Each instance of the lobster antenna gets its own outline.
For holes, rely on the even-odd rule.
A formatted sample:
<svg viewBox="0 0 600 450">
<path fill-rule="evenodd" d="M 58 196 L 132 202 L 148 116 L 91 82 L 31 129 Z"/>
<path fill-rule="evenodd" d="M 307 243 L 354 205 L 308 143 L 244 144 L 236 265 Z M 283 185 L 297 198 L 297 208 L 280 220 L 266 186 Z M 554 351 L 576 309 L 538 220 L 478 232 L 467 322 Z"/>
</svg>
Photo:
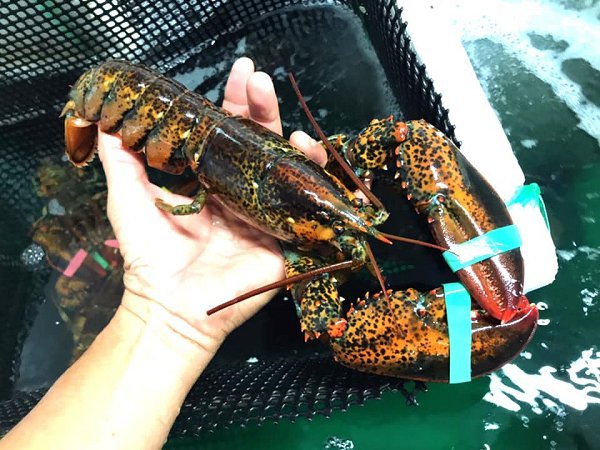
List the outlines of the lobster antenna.
<svg viewBox="0 0 600 450">
<path fill-rule="evenodd" d="M 290 72 L 288 75 L 292 86 L 306 115 L 318 136 L 329 151 L 341 167 L 355 184 L 376 207 L 381 210 L 385 209 L 384 205 L 356 175 L 354 172 L 339 154 L 333 147 L 317 123 L 303 98 L 293 74 Z"/>
<path fill-rule="evenodd" d="M 406 243 L 432 248 L 444 252 L 449 251 L 453 253 L 449 248 L 424 241 L 408 238 L 387 233 L 380 232 L 380 234 L 388 239 Z"/>
<path fill-rule="evenodd" d="M 207 315 L 209 316 L 228 307 L 265 292 L 312 278 L 313 278 L 326 273 L 332 273 L 346 269 L 356 267 L 361 263 L 357 261 L 350 260 L 325 266 L 303 273 L 290 277 L 286 278 L 250 291 L 220 305 L 208 310 Z"/>
<path fill-rule="evenodd" d="M 367 242 L 364 243 L 366 251 L 375 275 L 380 284 L 383 293 L 389 306 L 391 312 L 391 303 L 385 286 L 385 282 L 383 276 L 375 258 L 371 248 Z"/>
<path fill-rule="evenodd" d="M 394 311 L 392 307 L 391 301 L 387 290 L 385 286 L 383 276 L 374 256 L 374 255 L 370 246 L 366 241 L 365 243 L 365 249 L 376 277 L 380 283 L 384 297 L 388 305 L 389 310 L 394 320 L 394 323 L 399 334 L 399 336 L 403 336 L 403 332 L 401 328 L 400 329 L 400 324 Z"/>
</svg>

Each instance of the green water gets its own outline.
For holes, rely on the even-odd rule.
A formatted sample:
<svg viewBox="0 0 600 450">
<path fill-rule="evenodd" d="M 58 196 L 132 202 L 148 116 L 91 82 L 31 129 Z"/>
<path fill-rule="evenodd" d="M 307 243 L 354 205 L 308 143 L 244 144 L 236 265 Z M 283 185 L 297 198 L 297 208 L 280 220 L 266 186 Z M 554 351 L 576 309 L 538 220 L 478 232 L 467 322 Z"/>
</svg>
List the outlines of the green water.
<svg viewBox="0 0 600 450">
<path fill-rule="evenodd" d="M 529 294 L 530 301 L 548 305 L 542 313 L 543 322 L 533 340 L 522 356 L 497 374 L 463 385 L 430 385 L 427 393 L 419 395 L 419 407 L 408 407 L 400 394 L 386 392 L 381 400 L 370 400 L 363 406 L 333 413 L 329 418 L 318 416 L 312 420 L 300 419 L 295 422 L 268 423 L 203 434 L 200 438 L 171 441 L 167 448 L 244 449 L 280 448 L 293 449 L 349 448 L 366 449 L 514 449 L 587 449 L 600 448 L 600 358 L 598 322 L 600 311 L 598 299 L 600 276 L 600 234 L 595 222 L 600 219 L 600 163 L 598 99 L 600 95 L 598 57 L 593 48 L 599 41 L 590 35 L 587 51 L 583 34 L 590 23 L 598 25 L 598 2 L 488 2 L 486 6 L 465 2 L 450 2 L 450 8 L 456 3 L 465 21 L 463 35 L 465 45 L 492 105 L 497 112 L 529 182 L 537 182 L 542 188 L 559 257 L 559 273 L 554 284 Z M 543 16 L 524 25 L 515 19 L 517 11 Z M 478 30 L 477 23 L 496 23 L 499 27 L 487 32 Z M 459 13 L 451 19 L 460 23 Z"/>
</svg>

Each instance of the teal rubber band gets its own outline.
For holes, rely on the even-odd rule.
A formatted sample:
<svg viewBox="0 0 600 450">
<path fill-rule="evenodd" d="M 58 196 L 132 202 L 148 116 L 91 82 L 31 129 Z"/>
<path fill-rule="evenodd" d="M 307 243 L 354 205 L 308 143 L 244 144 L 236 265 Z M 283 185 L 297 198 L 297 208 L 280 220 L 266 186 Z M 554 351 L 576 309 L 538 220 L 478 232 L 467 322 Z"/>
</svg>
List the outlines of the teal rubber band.
<svg viewBox="0 0 600 450">
<path fill-rule="evenodd" d="M 550 228 L 547 212 L 544 202 L 541 195 L 541 191 L 539 185 L 535 183 L 530 183 L 532 184 L 522 186 L 519 188 L 511 200 L 507 203 L 507 207 L 517 203 L 525 206 L 532 202 L 536 203 L 546 224 L 548 231 Z"/>
<path fill-rule="evenodd" d="M 445 298 L 450 346 L 450 356 L 449 383 L 461 383 L 471 381 L 471 300 L 469 294 L 461 283 L 449 283 L 443 285 Z"/>
<path fill-rule="evenodd" d="M 520 247 L 522 243 L 520 235 L 515 225 L 509 225 L 491 231 L 462 243 L 451 247 L 452 252 L 447 250 L 443 255 L 450 268 L 454 272 L 489 258 L 516 248 Z"/>
<path fill-rule="evenodd" d="M 91 255 L 96 262 L 105 270 L 110 266 L 108 262 L 98 253 L 94 251 Z"/>
<path fill-rule="evenodd" d="M 518 203 L 524 206 L 528 204 L 533 201 L 537 201 L 540 196 L 540 190 L 539 186 L 535 183 L 530 183 L 532 184 L 520 186 L 516 191 L 514 195 L 506 204 L 509 206 Z"/>
</svg>

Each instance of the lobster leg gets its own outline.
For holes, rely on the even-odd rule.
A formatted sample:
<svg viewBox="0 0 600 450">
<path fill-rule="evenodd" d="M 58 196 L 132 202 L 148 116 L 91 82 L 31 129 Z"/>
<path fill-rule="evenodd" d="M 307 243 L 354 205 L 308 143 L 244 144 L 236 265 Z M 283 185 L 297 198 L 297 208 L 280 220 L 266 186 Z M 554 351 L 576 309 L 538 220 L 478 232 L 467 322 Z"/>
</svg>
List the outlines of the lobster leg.
<svg viewBox="0 0 600 450">
<path fill-rule="evenodd" d="M 424 121 L 396 122 L 391 117 L 381 120 L 375 120 L 354 139 L 344 145 L 343 153 L 351 165 L 369 170 L 375 169 L 386 170 L 396 168 L 394 179 L 401 179 L 398 185 L 407 190 L 407 195 L 419 213 L 426 215 L 433 235 L 437 242 L 450 248 L 493 230 L 512 224 L 510 216 L 503 202 L 494 190 L 460 153 L 454 144 L 436 128 Z M 520 311 L 532 307 L 523 294 L 524 268 L 519 248 L 514 249 L 461 269 L 456 273 L 473 298 L 493 317 L 507 323 Z"/>
<path fill-rule="evenodd" d="M 305 333 L 306 339 L 319 337 L 324 334 L 331 336 L 342 336 L 348 321 L 343 317 L 341 300 L 338 291 L 339 280 L 342 274 L 324 274 L 318 278 L 295 284 L 291 288 L 292 296 L 296 304 L 301 326 L 301 331 Z M 291 277 L 324 266 L 325 262 L 320 258 L 307 254 L 300 254 L 287 245 L 283 245 L 284 251 L 286 277 Z"/>
<path fill-rule="evenodd" d="M 207 198 L 207 191 L 201 187 L 192 202 L 193 203 L 187 204 L 171 205 L 166 203 L 162 200 L 157 198 L 155 201 L 155 205 L 160 209 L 174 215 L 186 215 L 197 214 L 201 212 L 206 202 Z"/>
</svg>

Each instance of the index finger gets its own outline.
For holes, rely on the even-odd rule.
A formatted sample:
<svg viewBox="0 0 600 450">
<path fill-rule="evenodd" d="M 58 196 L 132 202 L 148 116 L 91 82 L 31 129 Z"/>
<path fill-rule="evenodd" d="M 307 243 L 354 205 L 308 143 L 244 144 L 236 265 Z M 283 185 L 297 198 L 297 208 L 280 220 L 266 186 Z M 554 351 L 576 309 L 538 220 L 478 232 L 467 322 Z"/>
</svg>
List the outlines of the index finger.
<svg viewBox="0 0 600 450">
<path fill-rule="evenodd" d="M 269 129 L 281 135 L 282 133 L 282 127 L 277 98 L 271 77 L 263 72 L 256 72 L 248 79 L 247 90 L 247 95 L 249 106 L 249 114 L 251 119 Z"/>
<path fill-rule="evenodd" d="M 226 84 L 223 103 L 223 108 L 235 115 L 240 115 L 244 117 L 249 117 L 249 110 L 247 94 L 247 84 L 250 77 L 254 72 L 254 63 L 250 58 L 244 57 L 237 60 L 232 66 L 229 77 Z"/>
</svg>

